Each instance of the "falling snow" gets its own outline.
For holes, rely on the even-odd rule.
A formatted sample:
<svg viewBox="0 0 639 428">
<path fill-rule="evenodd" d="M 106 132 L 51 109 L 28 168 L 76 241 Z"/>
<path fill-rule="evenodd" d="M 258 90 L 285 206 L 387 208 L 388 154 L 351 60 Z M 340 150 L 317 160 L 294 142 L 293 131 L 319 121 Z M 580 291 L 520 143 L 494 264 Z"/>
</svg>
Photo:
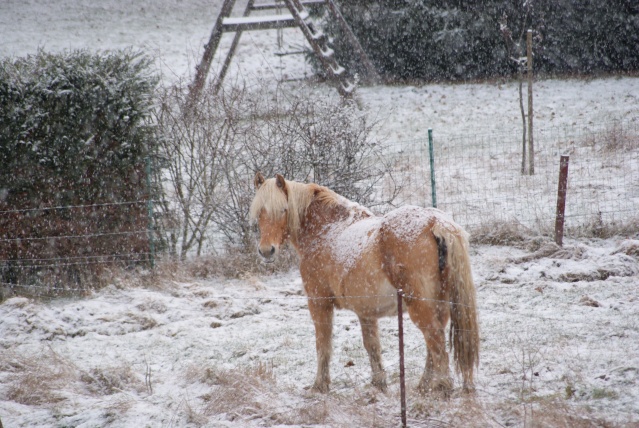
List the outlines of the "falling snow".
<svg viewBox="0 0 639 428">
<path fill-rule="evenodd" d="M 342 310 L 335 315 L 332 394 L 325 396 L 308 392 L 316 370 L 314 333 L 297 271 L 286 274 L 262 278 L 159 281 L 146 288 L 115 282 L 87 297 L 40 302 L 17 296 L 0 304 L 0 417 L 5 427 L 111 426 L 134 427 L 204 426 L 221 427 L 292 426 L 364 426 L 362 411 L 375 415 L 372 419 L 387 426 L 397 422 L 399 389 L 398 382 L 397 319 L 387 317 L 380 322 L 383 357 L 391 382 L 387 395 L 370 390 L 370 370 L 355 314 Z M 566 241 L 563 250 L 544 252 L 527 247 L 472 246 L 471 255 L 481 321 L 481 363 L 477 373 L 475 405 L 485 426 L 523 426 L 527 402 L 536 418 L 543 418 L 550 404 L 559 401 L 563 412 L 593 423 L 634 427 L 639 421 L 639 248 L 636 235 L 604 240 Z M 0 55 L 24 55 L 40 48 L 56 51 L 69 48 L 110 49 L 134 46 L 155 53 L 165 79 L 171 81 L 192 74 L 217 14 L 210 1 L 49 0 L 45 1 L 4 0 L 0 5 Z M 396 140 L 414 139 L 430 127 L 441 133 L 472 133 L 487 125 L 493 130 L 519 129 L 518 100 L 515 82 L 477 84 L 367 87 L 358 89 L 356 97 L 367 113 L 382 119 L 378 134 Z M 585 80 L 543 80 L 535 84 L 536 124 L 543 126 L 635 117 L 639 114 L 639 80 L 636 76 Z M 244 34 L 229 75 L 250 79 L 282 80 L 307 76 L 311 71 L 301 57 L 274 57 L 276 31 Z M 409 416 L 417 427 L 432 421 L 453 421 L 468 402 L 456 393 L 449 402 L 421 398 L 413 391 L 426 361 L 423 336 L 405 317 Z M 219 387 L 211 373 L 244 374 L 264 365 L 272 368 L 274 383 L 251 389 L 221 412 L 209 409 Z M 339 251 L 344 261 L 366 249 L 378 220 L 372 219 L 350 230 L 348 242 Z M 303 417 L 318 405 L 333 411 L 327 420 L 305 423 Z M 29 382 L 50 392 L 46 397 L 29 396 Z M 303 40 L 294 30 L 284 30 L 284 38 L 293 44 Z M 409 234 L 424 220 L 417 215 L 403 232 Z M 360 403 L 356 412 L 343 401 Z M 325 87 L 326 97 L 335 96 L 333 89 Z M 223 46 L 229 47 L 232 37 L 224 38 Z"/>
</svg>

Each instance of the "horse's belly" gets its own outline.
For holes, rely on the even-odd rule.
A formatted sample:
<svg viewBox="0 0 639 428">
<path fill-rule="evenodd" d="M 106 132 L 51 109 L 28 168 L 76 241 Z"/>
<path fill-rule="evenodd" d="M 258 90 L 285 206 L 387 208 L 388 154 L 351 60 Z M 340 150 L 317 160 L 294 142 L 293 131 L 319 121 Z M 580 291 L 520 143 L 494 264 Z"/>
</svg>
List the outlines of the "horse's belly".
<svg viewBox="0 0 639 428">
<path fill-rule="evenodd" d="M 336 305 L 340 308 L 348 309 L 353 311 L 362 317 L 379 317 L 397 315 L 397 291 L 386 278 L 376 283 L 353 281 L 344 287 L 344 291 L 340 296 L 336 296 Z"/>
</svg>

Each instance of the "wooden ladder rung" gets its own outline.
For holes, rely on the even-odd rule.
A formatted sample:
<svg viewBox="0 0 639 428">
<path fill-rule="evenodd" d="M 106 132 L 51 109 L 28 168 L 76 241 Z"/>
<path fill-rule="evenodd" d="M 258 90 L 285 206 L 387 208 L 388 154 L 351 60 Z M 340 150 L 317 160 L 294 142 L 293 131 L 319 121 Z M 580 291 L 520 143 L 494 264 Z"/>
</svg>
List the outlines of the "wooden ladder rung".
<svg viewBox="0 0 639 428">
<path fill-rule="evenodd" d="M 329 65 L 330 70 L 334 77 L 339 77 L 344 74 L 345 70 L 342 66 L 336 63 L 334 64 L 336 65 Z"/>
<path fill-rule="evenodd" d="M 229 32 L 259 30 L 284 28 L 288 28 L 297 26 L 295 18 L 289 14 L 282 14 L 280 15 L 257 16 L 255 17 L 227 17 L 222 19 L 222 31 Z M 300 16 L 304 19 L 308 18 L 308 13 L 305 12 Z"/>
<path fill-rule="evenodd" d="M 287 5 L 283 1 L 281 2 L 254 4 L 251 8 L 251 10 L 265 10 L 282 9 L 286 9 Z M 321 5 L 325 4 L 325 0 L 302 0 L 301 3 L 303 6 L 316 5 Z"/>
</svg>

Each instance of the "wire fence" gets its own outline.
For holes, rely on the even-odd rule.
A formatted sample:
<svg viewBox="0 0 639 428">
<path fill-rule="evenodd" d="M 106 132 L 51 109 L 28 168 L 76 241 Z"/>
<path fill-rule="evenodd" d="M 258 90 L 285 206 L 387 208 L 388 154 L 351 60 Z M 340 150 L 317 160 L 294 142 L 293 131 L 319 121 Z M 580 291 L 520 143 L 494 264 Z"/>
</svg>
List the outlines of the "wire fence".
<svg viewBox="0 0 639 428">
<path fill-rule="evenodd" d="M 146 264 L 153 260 L 153 234 L 148 206 L 149 201 L 136 199 L 129 201 L 113 201 L 89 204 L 53 204 L 49 206 L 42 202 L 36 207 L 27 206 L 14 208 L 7 202 L 3 203 L 0 213 L 0 282 L 3 287 L 28 295 L 56 295 L 58 288 L 65 288 L 67 293 L 80 288 L 87 290 L 104 269 L 114 265 L 127 266 Z M 45 195 L 44 199 L 56 199 L 51 195 Z M 52 292 L 43 292 L 41 285 Z M 75 189 L 68 189 L 69 194 Z"/>
<path fill-rule="evenodd" d="M 551 235 L 555 223 L 560 155 L 570 155 L 565 220 L 567 237 L 619 235 L 635 236 L 639 230 L 639 118 L 631 117 L 626 119 L 595 124 L 539 129 L 535 131 L 535 175 L 522 175 L 521 136 L 520 132 L 479 132 L 473 135 L 457 135 L 434 131 L 434 170 L 437 207 L 452 214 L 455 219 L 475 237 L 514 227 L 533 234 Z M 2 230 L 0 234 L 0 269 L 4 284 L 35 284 L 52 278 L 56 272 L 64 269 L 75 271 L 56 282 L 70 279 L 77 283 L 78 269 L 96 267 L 117 263 L 124 264 L 153 263 L 155 256 L 152 212 L 146 213 L 153 200 L 135 200 L 81 205 L 57 205 L 1 210 Z M 428 139 L 419 139 L 389 144 L 388 153 L 394 179 L 403 187 L 395 205 L 411 204 L 431 207 L 433 199 Z M 83 288 L 67 283 L 68 289 Z M 119 219 L 120 225 L 114 225 L 113 218 Z M 12 218 L 18 226 L 11 227 Z"/>
<path fill-rule="evenodd" d="M 469 135 L 454 135 L 434 130 L 434 164 L 437 207 L 452 214 L 456 221 L 472 233 L 484 233 L 498 225 L 515 225 L 536 234 L 550 235 L 553 230 L 556 212 L 560 155 L 569 155 L 568 183 L 565 218 L 567 236 L 599 235 L 631 233 L 639 229 L 639 118 L 633 117 L 627 119 L 594 124 L 540 129 L 535 129 L 534 175 L 522 175 L 522 132 L 488 132 Z M 428 140 L 424 139 L 392 143 L 388 151 L 394 162 L 394 176 L 404 186 L 397 205 L 411 204 L 432 206 L 432 194 Z"/>
</svg>

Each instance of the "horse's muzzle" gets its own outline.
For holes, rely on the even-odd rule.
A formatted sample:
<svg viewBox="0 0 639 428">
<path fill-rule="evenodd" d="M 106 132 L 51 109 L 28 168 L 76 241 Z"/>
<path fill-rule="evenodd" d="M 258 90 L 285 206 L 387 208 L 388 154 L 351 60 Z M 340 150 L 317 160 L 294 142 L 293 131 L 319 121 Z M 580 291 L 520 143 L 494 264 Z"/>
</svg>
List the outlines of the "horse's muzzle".
<svg viewBox="0 0 639 428">
<path fill-rule="evenodd" d="M 265 260 L 263 261 L 272 262 L 273 260 L 273 256 L 274 256 L 276 252 L 276 248 L 273 244 L 269 247 L 258 247 L 258 252 L 260 256 Z"/>
</svg>

